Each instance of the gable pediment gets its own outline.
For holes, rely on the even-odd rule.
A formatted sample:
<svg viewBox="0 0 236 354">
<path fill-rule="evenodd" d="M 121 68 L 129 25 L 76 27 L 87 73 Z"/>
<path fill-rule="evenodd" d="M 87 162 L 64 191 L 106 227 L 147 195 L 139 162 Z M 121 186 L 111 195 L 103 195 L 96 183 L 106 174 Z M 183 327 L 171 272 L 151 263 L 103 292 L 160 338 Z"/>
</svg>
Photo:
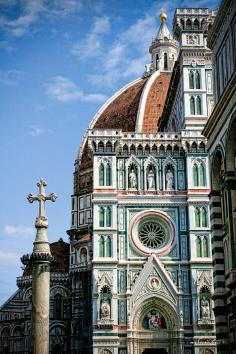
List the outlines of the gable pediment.
<svg viewBox="0 0 236 354">
<path fill-rule="evenodd" d="M 161 298 L 171 303 L 176 307 L 178 298 L 178 291 L 170 276 L 166 270 L 157 256 L 151 255 L 137 278 L 131 289 L 132 296 L 131 297 L 131 305 L 134 306 L 139 302 L 143 301 L 148 298 L 153 296 L 154 297 Z"/>
</svg>

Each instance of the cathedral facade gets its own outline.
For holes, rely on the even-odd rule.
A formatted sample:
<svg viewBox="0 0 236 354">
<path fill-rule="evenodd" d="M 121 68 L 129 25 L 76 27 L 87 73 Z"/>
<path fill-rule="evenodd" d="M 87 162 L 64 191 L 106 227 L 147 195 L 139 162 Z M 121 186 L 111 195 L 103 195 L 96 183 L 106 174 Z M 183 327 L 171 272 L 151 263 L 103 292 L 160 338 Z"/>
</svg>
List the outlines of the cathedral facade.
<svg viewBox="0 0 236 354">
<path fill-rule="evenodd" d="M 213 90 L 211 52 L 206 46 L 206 36 L 215 14 L 207 9 L 177 9 L 174 18 L 173 38 L 166 25 L 166 14 L 161 14 L 161 25 L 157 35 L 150 46 L 151 64 L 147 66 L 143 77 L 128 84 L 118 92 L 101 108 L 92 121 L 79 151 L 75 166 L 74 183 L 74 194 L 72 198 L 72 225 L 70 231 L 72 249 L 70 266 L 74 273 L 74 282 L 78 287 L 78 298 L 81 315 L 86 323 L 87 310 L 82 305 L 84 298 L 79 296 L 79 289 L 83 287 L 83 276 L 91 283 L 91 295 L 92 333 L 89 341 L 94 354 L 159 353 L 215 353 L 215 329 L 212 299 L 213 283 L 210 234 L 208 157 L 206 151 L 206 139 L 200 134 L 213 108 Z"/>
<path fill-rule="evenodd" d="M 107 101 L 94 117 L 82 142 L 75 164 L 74 189 L 72 197 L 71 226 L 68 232 L 70 244 L 67 254 L 69 258 L 69 268 L 60 273 L 57 265 L 51 276 L 51 297 L 55 298 L 51 304 L 52 319 L 50 325 L 50 353 L 138 354 L 216 354 L 215 319 L 213 308 L 213 273 L 209 197 L 210 189 L 209 162 L 206 146 L 207 142 L 202 131 L 213 109 L 214 97 L 212 70 L 212 54 L 207 45 L 207 36 L 215 18 L 216 13 L 205 8 L 182 8 L 175 11 L 172 36 L 166 25 L 166 14 L 162 12 L 160 28 L 150 47 L 151 60 L 142 77 L 128 84 Z M 22 315 L 17 323 L 23 340 L 19 351 L 14 350 L 14 316 L 7 318 L 3 313 L 9 311 L 14 314 L 13 298 L 1 308 L 1 349 L 3 353 L 29 353 L 30 345 L 26 346 L 25 331 L 30 335 L 30 321 L 27 328 L 23 314 L 27 309 L 27 301 L 22 306 Z M 20 290 L 16 294 L 24 302 L 26 292 L 30 293 L 31 273 L 19 279 Z M 53 278 L 57 290 L 53 290 Z M 22 260 L 28 266 L 27 258 Z"/>
</svg>

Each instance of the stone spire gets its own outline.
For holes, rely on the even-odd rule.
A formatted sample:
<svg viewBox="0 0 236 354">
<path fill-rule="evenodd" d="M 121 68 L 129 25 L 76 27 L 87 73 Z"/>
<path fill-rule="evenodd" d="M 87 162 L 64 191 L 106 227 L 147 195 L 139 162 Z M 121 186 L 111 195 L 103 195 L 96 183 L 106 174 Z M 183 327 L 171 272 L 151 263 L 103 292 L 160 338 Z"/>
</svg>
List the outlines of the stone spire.
<svg viewBox="0 0 236 354">
<path fill-rule="evenodd" d="M 46 230 L 48 227 L 48 221 L 45 214 L 45 202 L 48 200 L 55 202 L 57 197 L 54 192 L 47 196 L 45 191 L 46 183 L 44 180 L 40 179 L 37 185 L 39 189 L 39 194 L 37 195 L 29 194 L 27 199 L 31 204 L 35 201 L 39 201 L 39 214 L 36 219 L 35 226 L 37 230 L 36 237 L 34 244 L 33 252 L 30 258 L 33 267 L 32 280 L 32 344 L 32 350 L 34 354 L 49 354 L 49 308 L 50 278 L 50 262 L 52 258 Z"/>
<path fill-rule="evenodd" d="M 152 42 L 149 51 L 151 55 L 152 62 L 151 65 L 154 71 L 158 70 L 163 71 L 172 71 L 175 62 L 177 58 L 178 52 L 178 45 L 171 34 L 168 28 L 166 23 L 167 19 L 167 15 L 164 11 L 160 15 L 160 20 L 161 24 L 156 37 Z"/>
</svg>

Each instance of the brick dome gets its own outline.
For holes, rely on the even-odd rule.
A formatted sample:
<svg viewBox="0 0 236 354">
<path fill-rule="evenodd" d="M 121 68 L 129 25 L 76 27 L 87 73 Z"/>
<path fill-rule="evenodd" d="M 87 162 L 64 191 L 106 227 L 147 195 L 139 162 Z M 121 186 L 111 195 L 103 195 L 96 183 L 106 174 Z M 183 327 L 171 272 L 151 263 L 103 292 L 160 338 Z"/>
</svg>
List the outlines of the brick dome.
<svg viewBox="0 0 236 354">
<path fill-rule="evenodd" d="M 91 129 L 121 129 L 126 132 L 154 133 L 158 131 L 158 123 L 163 111 L 171 77 L 171 72 L 162 73 L 155 71 L 152 75 L 147 78 L 142 78 L 134 81 L 127 85 L 110 98 L 96 114 L 89 127 Z M 79 171 L 86 170 L 92 167 L 92 162 L 88 152 L 87 139 L 86 135 L 81 146 L 79 154 Z"/>
</svg>

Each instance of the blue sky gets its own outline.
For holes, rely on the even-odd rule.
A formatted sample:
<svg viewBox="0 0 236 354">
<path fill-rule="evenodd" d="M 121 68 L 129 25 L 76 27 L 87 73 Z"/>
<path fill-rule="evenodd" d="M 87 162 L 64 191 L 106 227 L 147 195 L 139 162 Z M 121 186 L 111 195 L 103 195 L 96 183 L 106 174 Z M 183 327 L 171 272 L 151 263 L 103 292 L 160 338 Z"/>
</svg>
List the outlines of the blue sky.
<svg viewBox="0 0 236 354">
<path fill-rule="evenodd" d="M 30 192 L 37 193 L 36 183 L 42 176 L 48 183 L 47 192 L 57 192 L 58 196 L 56 203 L 47 203 L 46 210 L 49 221 L 48 236 L 51 243 L 62 237 L 67 240 L 66 230 L 70 227 L 70 196 L 72 192 L 74 161 L 83 136 L 89 123 L 93 116 L 106 99 L 126 83 L 138 77 L 143 73 L 145 64 L 150 62 L 148 48 L 159 27 L 159 15 L 161 8 L 168 12 L 168 25 L 171 30 L 173 14 L 176 7 L 204 7 L 217 8 L 219 0 L 184 0 L 180 1 L 124 0 L 0 0 L 0 116 L 2 136 L 0 142 L 1 164 L 0 182 L 1 188 L 0 237 L 0 305 L 16 290 L 16 279 L 22 272 L 19 257 L 25 253 L 30 253 L 35 235 L 34 223 L 38 210 L 38 206 L 29 204 L 26 198 Z"/>
</svg>

